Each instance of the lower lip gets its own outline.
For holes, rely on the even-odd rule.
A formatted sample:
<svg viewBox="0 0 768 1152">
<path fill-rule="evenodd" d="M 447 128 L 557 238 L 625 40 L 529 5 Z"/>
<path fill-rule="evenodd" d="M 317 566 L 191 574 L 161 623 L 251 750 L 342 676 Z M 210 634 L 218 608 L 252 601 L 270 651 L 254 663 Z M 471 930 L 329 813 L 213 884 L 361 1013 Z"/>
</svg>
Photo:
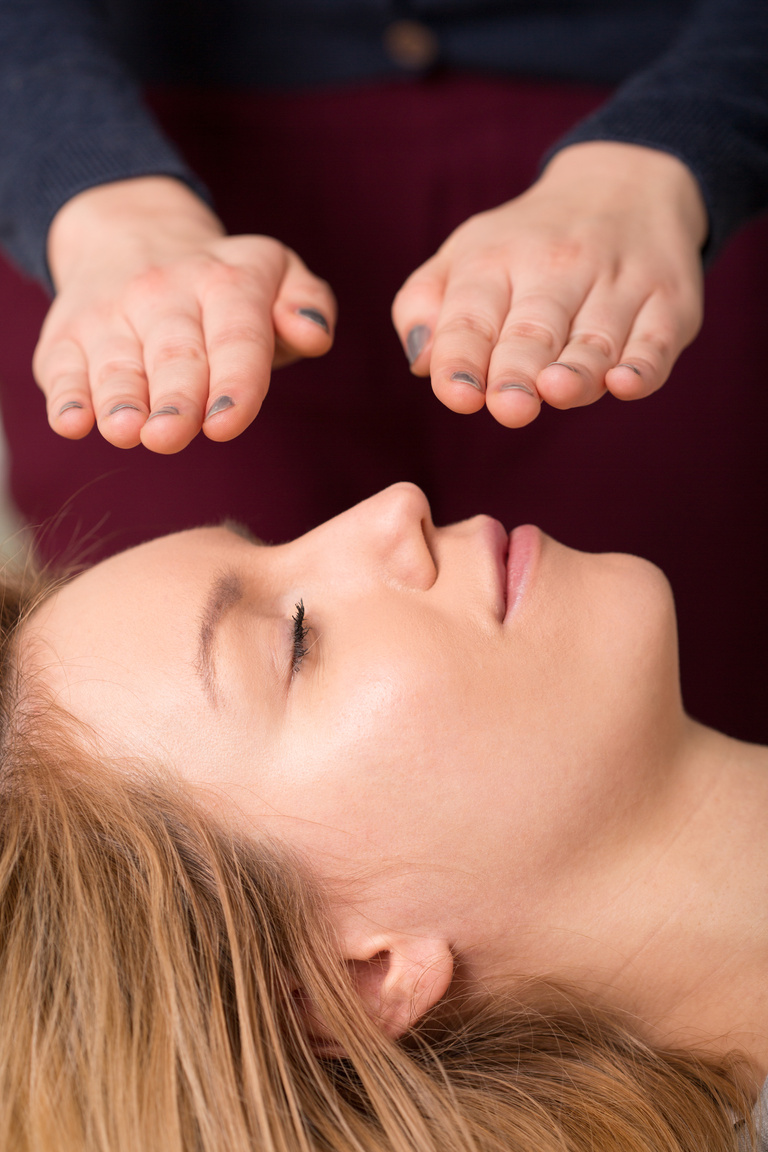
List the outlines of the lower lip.
<svg viewBox="0 0 768 1152">
<path fill-rule="evenodd" d="M 527 589 L 530 585 L 533 572 L 541 547 L 541 534 L 538 528 L 529 524 L 515 528 L 510 534 L 506 573 L 506 608 L 505 621 L 509 618 L 523 599 Z"/>
</svg>

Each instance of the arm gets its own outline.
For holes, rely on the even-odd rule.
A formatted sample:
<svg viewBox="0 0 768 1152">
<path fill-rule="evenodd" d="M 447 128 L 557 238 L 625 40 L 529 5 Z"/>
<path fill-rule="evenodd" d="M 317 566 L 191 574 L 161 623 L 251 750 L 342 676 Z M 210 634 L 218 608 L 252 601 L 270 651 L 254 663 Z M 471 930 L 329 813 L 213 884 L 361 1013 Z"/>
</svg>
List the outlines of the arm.
<svg viewBox="0 0 768 1152">
<path fill-rule="evenodd" d="M 71 198 L 89 187 L 132 177 L 162 174 L 186 183 L 204 198 L 204 188 L 158 128 L 142 103 L 137 85 L 109 49 L 104 30 L 89 0 L 0 0 L 2 47 L 0 54 L 0 209 L 0 241 L 22 268 L 51 288 L 46 251 L 48 229 L 56 213 Z"/>
<path fill-rule="evenodd" d="M 606 140 L 643 145 L 676 155 L 693 174 L 701 190 L 709 217 L 709 234 L 704 255 L 710 260 L 739 226 L 768 206 L 768 5 L 762 0 L 702 0 L 678 41 L 653 66 L 628 80 L 606 104 L 559 141 L 558 149 L 583 141 Z"/>
<path fill-rule="evenodd" d="M 499 422 L 514 428 L 534 420 L 543 401 L 560 408 L 591 403 L 609 390 L 624 400 L 646 396 L 664 383 L 679 353 L 695 337 L 702 315 L 701 248 L 712 253 L 730 231 L 768 202 L 768 7 L 760 0 L 705 0 L 678 43 L 662 60 L 619 90 L 616 97 L 562 141 L 537 182 L 523 196 L 461 224 L 434 257 L 408 278 L 393 306 L 395 324 L 417 375 L 431 375 L 435 393 L 454 411 L 471 412 L 486 404 Z"/>
</svg>

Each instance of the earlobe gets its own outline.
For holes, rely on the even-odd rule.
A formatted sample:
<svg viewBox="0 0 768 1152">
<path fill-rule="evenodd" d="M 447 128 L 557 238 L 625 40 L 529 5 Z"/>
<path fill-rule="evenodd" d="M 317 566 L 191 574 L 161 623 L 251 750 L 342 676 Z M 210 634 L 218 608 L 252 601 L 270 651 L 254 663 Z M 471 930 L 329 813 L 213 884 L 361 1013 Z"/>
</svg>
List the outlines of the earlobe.
<svg viewBox="0 0 768 1152">
<path fill-rule="evenodd" d="M 348 957 L 347 964 L 357 990 L 369 1014 L 390 1037 L 399 1038 L 445 996 L 453 977 L 454 961 L 448 941 L 408 936 L 395 939 L 368 941 L 362 957 Z"/>
<path fill-rule="evenodd" d="M 368 1015 L 392 1039 L 399 1038 L 444 997 L 453 979 L 454 959 L 449 943 L 444 940 L 406 936 L 402 937 L 380 936 L 345 942 L 345 962 L 353 984 Z M 345 1053 L 319 1009 L 299 986 L 293 989 L 294 1003 L 305 1033 L 316 1052 L 324 1056 L 345 1057 Z"/>
</svg>

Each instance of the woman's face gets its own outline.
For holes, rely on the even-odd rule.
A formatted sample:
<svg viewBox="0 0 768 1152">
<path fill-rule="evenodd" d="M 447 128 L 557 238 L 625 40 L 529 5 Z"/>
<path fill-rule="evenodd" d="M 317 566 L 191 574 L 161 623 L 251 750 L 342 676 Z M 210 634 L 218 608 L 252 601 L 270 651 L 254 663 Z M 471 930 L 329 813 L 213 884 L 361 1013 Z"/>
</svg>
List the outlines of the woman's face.
<svg viewBox="0 0 768 1152">
<path fill-rule="evenodd" d="M 224 526 L 166 536 L 109 559 L 74 579 L 41 608 L 28 626 L 28 649 L 64 707 L 94 727 L 117 755 L 147 755 L 171 764 L 218 806 L 227 805 L 250 827 L 265 827 L 311 853 L 336 880 L 386 867 L 411 901 L 447 876 L 466 901 L 492 881 L 518 894 L 568 873 L 643 803 L 681 736 L 673 606 L 665 579 L 651 564 L 625 555 L 587 555 L 565 548 L 528 526 L 508 534 L 487 516 L 436 529 L 423 493 L 400 483 L 291 543 L 267 548 Z"/>
</svg>

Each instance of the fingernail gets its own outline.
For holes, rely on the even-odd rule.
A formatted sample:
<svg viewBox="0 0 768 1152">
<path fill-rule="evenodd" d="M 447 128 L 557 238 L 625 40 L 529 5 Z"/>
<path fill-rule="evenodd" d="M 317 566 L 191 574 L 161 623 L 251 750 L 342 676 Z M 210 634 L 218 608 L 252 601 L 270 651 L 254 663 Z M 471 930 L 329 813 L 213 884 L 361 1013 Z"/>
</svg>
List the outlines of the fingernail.
<svg viewBox="0 0 768 1152">
<path fill-rule="evenodd" d="M 574 373 L 581 375 L 580 369 L 571 364 L 564 362 L 559 361 L 555 361 L 547 365 L 547 367 L 554 366 L 562 366 Z"/>
<path fill-rule="evenodd" d="M 83 407 L 82 403 L 75 401 L 69 401 L 62 406 L 58 414 L 60 415 L 70 409 L 82 409 Z"/>
<path fill-rule="evenodd" d="M 617 367 L 626 367 L 631 370 L 637 375 L 641 377 L 642 374 L 638 368 L 630 363 L 623 362 L 619 364 L 618 363 Z"/>
<path fill-rule="evenodd" d="M 328 323 L 322 313 L 314 309 L 306 308 L 301 308 L 297 310 L 297 314 L 302 316 L 308 319 L 323 329 L 327 334 L 330 331 Z"/>
<path fill-rule="evenodd" d="M 520 390 L 530 395 L 535 397 L 536 395 L 532 388 L 525 384 L 520 382 L 509 382 L 503 384 L 499 387 L 499 391 L 512 390 Z"/>
<path fill-rule="evenodd" d="M 481 392 L 485 392 L 485 386 L 473 375 L 464 371 L 453 372 L 450 378 L 452 381 L 465 383 L 470 385 Z"/>
<path fill-rule="evenodd" d="M 155 417 L 167 415 L 180 415 L 179 411 L 177 407 L 173 405 L 167 405 L 150 414 L 148 421 L 155 418 Z"/>
<path fill-rule="evenodd" d="M 430 329 L 425 325 L 417 325 L 409 331 L 406 337 L 406 354 L 410 365 L 412 365 L 421 353 L 426 345 L 430 335 Z"/>
<path fill-rule="evenodd" d="M 229 408 L 234 406 L 234 401 L 227 395 L 222 395 L 212 404 L 207 413 L 205 419 L 207 419 Z"/>
<path fill-rule="evenodd" d="M 108 414 L 111 415 L 116 413 L 121 410 L 125 409 L 129 409 L 133 410 L 140 411 L 139 407 L 137 405 L 127 402 L 123 402 L 116 405 L 110 410 Z"/>
</svg>

